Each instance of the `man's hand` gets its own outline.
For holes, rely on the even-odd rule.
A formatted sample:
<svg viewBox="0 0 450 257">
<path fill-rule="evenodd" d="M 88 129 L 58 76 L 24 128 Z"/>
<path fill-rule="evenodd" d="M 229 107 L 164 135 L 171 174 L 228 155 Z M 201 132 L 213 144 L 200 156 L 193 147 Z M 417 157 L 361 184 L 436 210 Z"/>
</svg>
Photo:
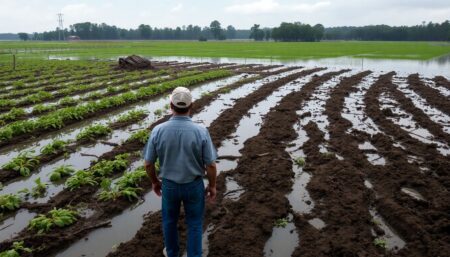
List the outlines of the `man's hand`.
<svg viewBox="0 0 450 257">
<path fill-rule="evenodd" d="M 152 188 L 155 193 L 157 196 L 161 196 L 161 181 L 158 179 L 156 183 L 153 183 L 152 181 Z"/>
<path fill-rule="evenodd" d="M 159 179 L 156 174 L 156 171 L 154 163 L 149 162 L 145 161 L 144 163 L 144 167 L 150 179 L 152 184 L 152 188 L 156 195 L 161 196 L 161 182 Z"/>
<path fill-rule="evenodd" d="M 209 203 L 213 203 L 215 202 L 217 191 L 216 193 L 216 189 L 215 185 L 214 187 L 211 186 L 209 184 L 206 188 L 205 192 L 206 198 Z"/>
</svg>

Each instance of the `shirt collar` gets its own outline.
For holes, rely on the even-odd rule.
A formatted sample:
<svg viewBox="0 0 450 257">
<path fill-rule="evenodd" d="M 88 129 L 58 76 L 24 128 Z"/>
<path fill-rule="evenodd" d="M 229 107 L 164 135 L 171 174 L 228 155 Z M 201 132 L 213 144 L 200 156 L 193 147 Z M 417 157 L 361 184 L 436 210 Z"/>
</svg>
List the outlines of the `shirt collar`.
<svg viewBox="0 0 450 257">
<path fill-rule="evenodd" d="M 191 117 L 187 115 L 183 115 L 181 116 L 173 116 L 169 119 L 172 120 L 191 120 Z"/>
</svg>

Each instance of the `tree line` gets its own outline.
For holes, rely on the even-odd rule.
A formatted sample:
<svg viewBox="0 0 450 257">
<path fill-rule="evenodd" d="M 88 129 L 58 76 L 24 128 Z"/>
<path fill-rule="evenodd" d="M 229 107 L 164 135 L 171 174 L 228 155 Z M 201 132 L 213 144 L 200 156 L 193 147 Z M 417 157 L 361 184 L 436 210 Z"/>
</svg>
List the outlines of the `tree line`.
<svg viewBox="0 0 450 257">
<path fill-rule="evenodd" d="M 360 27 L 337 27 L 325 29 L 324 39 L 329 40 L 362 40 L 369 41 L 373 40 L 388 41 L 450 41 L 450 21 L 447 20 L 441 23 L 428 23 L 423 22 L 421 25 L 411 26 L 397 26 L 375 25 Z"/>
<path fill-rule="evenodd" d="M 125 29 L 103 23 L 99 24 L 89 22 L 77 23 L 62 31 L 58 30 L 48 31 L 40 33 L 34 33 L 30 35 L 26 33 L 19 33 L 18 35 L 21 40 L 44 40 L 46 41 L 57 40 L 71 36 L 76 36 L 83 40 L 197 40 L 204 41 L 213 39 L 217 40 L 234 39 L 253 39 L 256 41 L 269 40 L 289 42 L 304 41 L 309 42 L 325 40 L 356 40 L 405 41 L 450 41 L 450 23 L 448 20 L 442 23 L 424 23 L 420 25 L 412 26 L 399 26 L 377 25 L 358 27 L 339 27 L 325 28 L 322 24 L 311 25 L 298 22 L 292 23 L 282 22 L 279 27 L 269 28 L 261 28 L 260 24 L 255 24 L 248 30 L 240 30 L 230 25 L 223 27 L 219 21 L 216 20 L 211 22 L 209 26 L 202 27 L 194 25 L 185 26 L 173 28 L 159 28 L 148 25 L 142 24 L 135 29 Z"/>
</svg>

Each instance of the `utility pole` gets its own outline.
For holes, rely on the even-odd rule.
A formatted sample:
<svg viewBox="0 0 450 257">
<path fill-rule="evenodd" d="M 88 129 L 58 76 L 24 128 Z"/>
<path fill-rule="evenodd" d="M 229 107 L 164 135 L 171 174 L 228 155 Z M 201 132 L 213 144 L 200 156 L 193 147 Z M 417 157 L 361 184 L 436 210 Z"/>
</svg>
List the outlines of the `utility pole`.
<svg viewBox="0 0 450 257">
<path fill-rule="evenodd" d="M 61 40 L 65 40 L 64 32 L 63 21 L 63 14 L 61 13 L 59 13 L 57 14 L 58 18 L 58 38 L 61 42 Z"/>
</svg>

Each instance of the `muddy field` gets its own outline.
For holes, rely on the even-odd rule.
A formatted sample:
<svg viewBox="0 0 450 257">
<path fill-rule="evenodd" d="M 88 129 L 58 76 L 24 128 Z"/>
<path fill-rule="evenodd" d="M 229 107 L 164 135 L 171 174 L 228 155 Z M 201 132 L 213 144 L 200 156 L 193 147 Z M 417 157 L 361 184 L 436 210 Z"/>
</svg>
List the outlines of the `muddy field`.
<svg viewBox="0 0 450 257">
<path fill-rule="evenodd" d="M 0 70 L 0 218 L 0 252 L 15 251 L 21 256 L 98 257 L 163 256 L 160 199 L 152 191 L 148 177 L 138 175 L 143 163 L 141 151 L 152 128 L 170 117 L 168 94 L 177 86 L 189 86 L 195 99 L 192 119 L 208 128 L 219 154 L 218 197 L 216 204 L 207 204 L 203 238 L 204 256 L 260 256 L 273 257 L 296 256 L 450 256 L 450 81 L 444 76 L 424 77 L 417 74 L 401 75 L 360 70 L 344 70 L 321 67 L 304 67 L 172 62 L 155 62 L 156 70 L 122 71 L 112 63 L 92 64 L 60 61 L 61 65 L 43 66 L 14 73 Z M 54 208 L 74 211 L 75 220 L 69 224 L 54 224 L 40 233 L 33 225 L 37 218 L 52 220 Z M 120 186 L 123 180 L 136 178 L 124 188 L 137 194 L 131 197 Z M 185 224 L 180 222 L 181 236 L 185 239 Z M 69 171 L 61 174 L 54 180 L 54 173 L 61 169 Z"/>
</svg>

